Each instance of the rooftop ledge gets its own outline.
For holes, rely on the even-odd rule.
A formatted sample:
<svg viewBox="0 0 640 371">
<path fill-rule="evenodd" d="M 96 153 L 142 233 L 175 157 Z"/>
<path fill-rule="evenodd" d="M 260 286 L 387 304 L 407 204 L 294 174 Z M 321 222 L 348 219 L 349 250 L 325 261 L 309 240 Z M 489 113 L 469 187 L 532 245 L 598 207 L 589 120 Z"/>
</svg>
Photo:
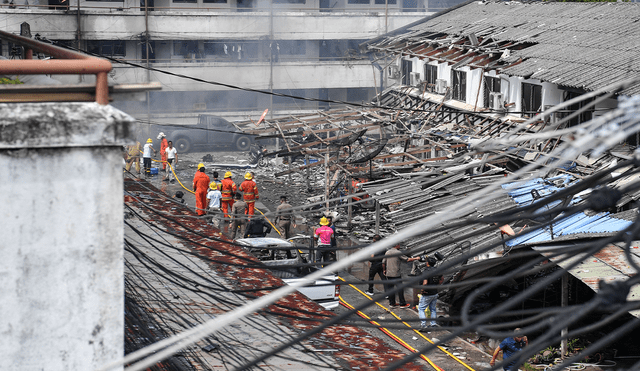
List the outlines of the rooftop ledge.
<svg viewBox="0 0 640 371">
<path fill-rule="evenodd" d="M 134 130 L 135 120 L 125 113 L 109 105 L 100 105 L 94 102 L 88 103 L 64 102 L 66 103 L 6 103 L 0 104 L 0 149 L 47 148 L 74 147 L 102 147 L 121 146 L 134 143 Z"/>
</svg>

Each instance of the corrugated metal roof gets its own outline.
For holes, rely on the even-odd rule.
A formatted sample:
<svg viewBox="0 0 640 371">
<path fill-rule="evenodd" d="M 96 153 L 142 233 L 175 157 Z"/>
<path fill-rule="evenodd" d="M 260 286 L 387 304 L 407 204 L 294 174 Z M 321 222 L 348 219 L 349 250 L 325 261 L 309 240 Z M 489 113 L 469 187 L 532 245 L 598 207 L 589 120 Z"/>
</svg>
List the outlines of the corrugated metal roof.
<svg viewBox="0 0 640 371">
<path fill-rule="evenodd" d="M 631 266 L 624 251 L 621 247 L 614 245 L 608 245 L 596 253 L 584 259 L 580 254 L 573 257 L 567 257 L 563 255 L 550 258 L 563 268 L 567 268 L 578 259 L 583 259 L 578 265 L 568 270 L 570 274 L 583 282 L 596 292 L 599 292 L 599 283 L 602 279 L 606 282 L 621 280 L 627 280 L 631 277 L 637 274 L 636 270 Z M 636 285 L 631 288 L 627 298 L 628 301 L 634 301 L 640 299 L 640 286 Z M 640 257 L 638 254 L 639 245 L 633 243 L 630 247 L 630 256 L 636 264 L 640 264 Z M 544 251 L 555 250 L 563 246 L 555 247 L 533 248 L 547 255 Z M 633 316 L 640 317 L 640 311 L 636 310 L 630 312 Z"/>
<path fill-rule="evenodd" d="M 598 213 L 594 215 L 589 215 L 582 212 L 568 216 L 561 214 L 556 217 L 557 221 L 553 223 L 553 239 L 550 228 L 546 228 L 532 231 L 507 241 L 507 246 L 526 245 L 547 242 L 563 237 L 567 238 L 573 236 L 577 238 L 606 235 L 621 231 L 633 223 L 629 220 L 611 217 L 608 212 Z M 568 186 L 578 180 L 567 174 L 547 179 L 537 178 L 525 182 L 509 183 L 502 186 L 509 196 L 521 207 L 529 205 L 534 201 L 531 190 L 536 190 L 543 199 L 561 190 L 561 186 Z M 562 202 L 558 200 L 537 211 L 541 212 L 557 206 Z M 573 204 L 582 201 L 581 197 L 575 196 L 568 203 Z"/>
<path fill-rule="evenodd" d="M 393 33 L 371 45 L 383 49 L 390 45 L 405 42 L 400 48 L 414 48 L 420 44 L 436 42 L 443 46 L 453 44 L 460 45 L 462 40 L 472 33 L 481 41 L 477 48 L 466 41 L 464 48 L 478 54 L 501 53 L 505 49 L 510 49 L 510 55 L 502 57 L 497 68 L 506 74 L 534 78 L 570 87 L 593 90 L 640 73 L 640 64 L 634 62 L 640 59 L 640 4 L 633 3 L 585 2 L 576 3 L 566 2 L 537 2 L 527 3 L 500 1 L 476 1 L 467 4 L 408 28 L 402 33 Z M 640 86 L 634 86 L 622 92 L 629 95 L 640 92 Z"/>
</svg>

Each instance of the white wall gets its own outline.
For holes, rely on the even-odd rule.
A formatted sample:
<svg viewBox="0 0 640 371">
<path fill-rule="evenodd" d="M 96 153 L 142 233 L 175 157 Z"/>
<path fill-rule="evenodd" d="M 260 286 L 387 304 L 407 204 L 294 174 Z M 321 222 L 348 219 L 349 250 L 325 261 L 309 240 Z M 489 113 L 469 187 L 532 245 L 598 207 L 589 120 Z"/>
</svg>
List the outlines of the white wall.
<svg viewBox="0 0 640 371">
<path fill-rule="evenodd" d="M 385 18 L 390 31 L 422 18 L 429 13 L 419 12 L 389 14 L 386 18 L 384 13 L 323 13 L 317 12 L 279 12 L 273 14 L 273 33 L 275 39 L 292 40 L 327 40 L 370 39 L 385 33 Z M 190 10 L 157 10 L 150 13 L 148 22 L 151 39 L 207 40 L 212 39 L 241 39 L 253 40 L 269 36 L 271 18 L 268 12 L 217 12 Z M 146 30 L 144 13 L 137 9 L 119 11 L 115 9 L 95 9 L 84 9 L 81 24 L 83 38 L 93 40 L 137 39 Z M 10 10 L 6 8 L 0 8 L 0 28 L 6 31 L 19 33 L 21 22 L 30 23 L 32 34 L 38 33 L 44 37 L 54 40 L 58 39 L 71 40 L 75 38 L 77 27 L 77 15 L 60 10 L 26 9 Z"/>
<path fill-rule="evenodd" d="M 563 90 L 559 89 L 557 85 L 550 83 L 546 82 L 542 82 L 542 102 L 543 110 L 545 106 L 551 106 L 556 105 L 563 102 Z M 540 81 L 539 79 L 535 81 Z"/>
<path fill-rule="evenodd" d="M 477 69 L 472 69 L 465 67 L 462 69 L 468 71 L 467 76 L 466 104 L 475 105 L 479 107 L 483 107 L 483 93 L 481 89 L 477 88 L 483 84 L 483 70 L 476 68 Z"/>
<path fill-rule="evenodd" d="M 274 65 L 273 73 L 274 89 L 307 89 L 330 88 L 358 88 L 374 86 L 374 78 L 370 61 L 366 60 L 344 62 L 340 61 L 322 62 L 280 62 Z M 268 62 L 244 63 L 214 62 L 212 63 L 177 63 L 167 64 L 157 63 L 152 66 L 160 69 L 214 81 L 255 89 L 269 89 L 270 66 Z M 194 83 L 190 80 L 179 78 L 158 73 L 153 73 L 152 79 L 161 83 L 166 90 L 185 91 L 225 90 L 226 88 L 215 85 Z M 140 81 L 144 79 L 143 72 L 133 67 L 115 67 L 114 78 L 110 77 L 110 83 L 125 83 L 129 81 Z M 376 73 L 376 81 L 380 76 Z"/>
<path fill-rule="evenodd" d="M 438 65 L 438 79 L 443 79 L 447 81 L 447 86 L 450 87 L 452 86 L 451 66 L 449 64 L 445 63 L 441 63 L 439 64 Z"/>
<path fill-rule="evenodd" d="M 3 261 L 0 267 L 0 369 L 13 370 L 83 371 L 96 369 L 124 355 L 124 319 L 122 145 L 128 143 L 129 117 L 111 108 L 91 103 L 47 103 L 43 104 L 0 104 L 0 178 L 0 201 L 3 206 L 0 222 L 4 229 L 0 251 Z"/>
</svg>

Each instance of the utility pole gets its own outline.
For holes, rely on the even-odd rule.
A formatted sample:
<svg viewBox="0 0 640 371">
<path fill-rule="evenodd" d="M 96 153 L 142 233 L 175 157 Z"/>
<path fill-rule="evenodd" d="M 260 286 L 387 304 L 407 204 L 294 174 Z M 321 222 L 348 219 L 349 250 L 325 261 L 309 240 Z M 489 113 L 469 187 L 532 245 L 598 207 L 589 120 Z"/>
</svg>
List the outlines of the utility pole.
<svg viewBox="0 0 640 371">
<path fill-rule="evenodd" d="M 76 37 L 76 49 L 81 50 L 82 50 L 82 46 L 81 42 L 82 38 L 81 17 L 80 2 L 80 0 L 77 0 L 77 15 L 76 20 L 77 24 Z M 78 74 L 78 81 L 81 82 L 83 81 L 83 76 L 82 74 Z"/>
<path fill-rule="evenodd" d="M 353 208 L 352 203 L 353 197 L 352 195 L 354 191 L 353 188 L 352 179 L 350 176 L 347 178 L 348 186 L 348 228 L 350 229 L 352 225 L 352 214 Z"/>
<path fill-rule="evenodd" d="M 385 34 L 388 33 L 388 0 L 385 0 Z"/>
<path fill-rule="evenodd" d="M 329 211 L 329 178 L 330 180 L 329 173 L 329 147 L 327 144 L 327 148 L 325 156 L 325 195 L 326 211 Z"/>
<path fill-rule="evenodd" d="M 310 184 L 310 171 L 308 166 L 307 166 L 305 170 L 306 174 L 305 179 L 306 177 L 306 187 L 307 191 L 311 189 Z M 305 165 L 310 165 L 309 164 L 309 155 L 307 154 L 305 154 Z"/>
<path fill-rule="evenodd" d="M 150 82 L 149 45 L 149 40 L 148 11 L 148 2 L 151 0 L 144 0 L 145 24 L 145 50 L 146 74 L 146 78 L 147 82 Z M 146 91 L 147 120 L 146 131 L 146 137 L 150 137 L 150 125 L 151 121 L 150 116 L 150 92 Z"/>
<path fill-rule="evenodd" d="M 561 307 L 564 308 L 568 306 L 568 273 L 566 272 L 562 275 L 561 282 Z M 564 359 L 567 354 L 568 350 L 568 340 L 563 336 L 566 336 L 568 332 L 568 328 L 563 328 L 561 331 L 561 335 L 563 338 L 561 341 L 561 358 Z"/>
</svg>

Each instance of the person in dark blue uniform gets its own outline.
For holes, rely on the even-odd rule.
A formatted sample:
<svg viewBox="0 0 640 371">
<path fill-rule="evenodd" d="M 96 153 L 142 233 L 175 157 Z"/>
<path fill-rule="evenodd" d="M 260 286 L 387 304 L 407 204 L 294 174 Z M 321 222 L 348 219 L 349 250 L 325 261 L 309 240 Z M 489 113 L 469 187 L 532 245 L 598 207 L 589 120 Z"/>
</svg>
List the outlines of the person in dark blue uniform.
<svg viewBox="0 0 640 371">
<path fill-rule="evenodd" d="M 504 352 L 503 353 L 503 361 L 505 362 L 503 366 L 504 371 L 510 371 L 516 362 L 507 362 L 508 359 L 512 357 L 518 352 L 524 348 L 528 344 L 528 340 L 526 336 L 522 335 L 521 336 L 509 337 L 503 340 L 500 344 L 495 350 L 489 365 L 494 366 L 497 357 L 500 351 Z M 518 327 L 515 331 L 516 333 L 520 331 Z"/>
</svg>

